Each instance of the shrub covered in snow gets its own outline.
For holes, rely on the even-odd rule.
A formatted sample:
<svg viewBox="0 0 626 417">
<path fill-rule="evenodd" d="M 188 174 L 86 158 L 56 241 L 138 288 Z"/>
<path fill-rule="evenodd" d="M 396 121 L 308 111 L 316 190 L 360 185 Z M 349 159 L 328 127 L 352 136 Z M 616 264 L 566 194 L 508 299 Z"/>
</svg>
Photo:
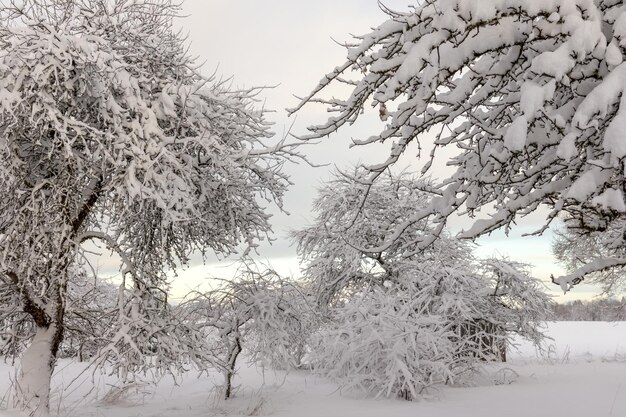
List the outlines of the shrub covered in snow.
<svg viewBox="0 0 626 417">
<path fill-rule="evenodd" d="M 284 278 L 271 269 L 261 271 L 252 262 L 244 262 L 234 278 L 229 280 L 217 280 L 220 285 L 210 291 L 199 293 L 192 293 L 187 301 L 178 310 L 184 315 L 186 322 L 203 331 L 206 338 L 206 351 L 210 352 L 212 364 L 222 372 L 225 379 L 224 396 L 227 400 L 232 394 L 232 380 L 237 370 L 237 360 L 243 351 L 247 359 L 262 366 L 267 365 L 280 368 L 298 367 L 305 352 L 305 344 L 315 321 L 314 314 L 306 296 L 296 282 Z"/>
<path fill-rule="evenodd" d="M 527 265 L 500 259 L 473 259 L 471 245 L 449 237 L 444 229 L 437 232 L 440 236 L 428 250 L 415 250 L 411 243 L 417 236 L 431 234 L 435 226 L 425 220 L 408 225 L 389 248 L 380 252 L 371 251 L 389 232 L 395 230 L 415 211 L 429 204 L 428 185 L 405 173 L 395 176 L 385 172 L 374 184 L 360 184 L 347 177 L 339 176 L 322 188 L 316 203 L 317 217 L 313 225 L 295 234 L 302 256 L 308 262 L 304 275 L 316 294 L 320 309 L 328 314 L 328 321 L 313 337 L 311 343 L 311 364 L 321 373 L 338 381 L 345 387 L 357 387 L 381 395 L 414 399 L 434 384 L 457 382 L 474 371 L 484 361 L 505 360 L 507 344 L 515 334 L 539 344 L 542 338 L 541 323 L 549 316 L 550 300 L 536 280 L 529 275 Z M 365 201 L 361 197 L 365 191 L 370 194 Z"/>
<path fill-rule="evenodd" d="M 416 179 L 410 172 L 403 172 L 397 175 L 386 172 L 373 184 L 359 182 L 364 170 L 356 169 L 348 175 L 338 173 L 320 188 L 312 206 L 316 215 L 313 225 L 292 233 L 293 239 L 297 242 L 299 254 L 304 265 L 304 273 L 312 290 L 318 295 L 320 305 L 332 304 L 367 285 L 381 285 L 386 281 L 395 282 L 401 269 L 418 256 L 422 260 L 436 260 L 443 254 L 452 262 L 469 262 L 471 258 L 470 244 L 450 237 L 441 224 L 436 225 L 426 219 L 408 224 L 404 224 L 414 211 L 428 205 L 433 193 L 430 183 Z M 416 249 L 412 242 L 423 237 L 437 235 L 442 239 L 433 239 L 433 245 L 425 249 Z M 372 249 L 382 244 L 386 236 L 401 228 L 400 232 L 385 250 Z"/>
<path fill-rule="evenodd" d="M 550 300 L 534 279 L 528 276 L 521 265 L 498 259 L 490 259 L 483 262 L 484 269 L 480 270 L 471 265 L 446 265 L 445 262 L 423 262 L 394 282 L 387 281 L 382 285 L 369 286 L 354 294 L 338 306 L 330 310 L 330 322 L 313 336 L 311 360 L 318 372 L 340 382 L 342 386 L 350 388 L 356 387 L 380 395 L 414 399 L 433 385 L 460 382 L 471 376 L 484 361 L 505 360 L 506 350 L 515 334 L 539 344 L 543 337 L 541 325 L 549 315 Z"/>
</svg>

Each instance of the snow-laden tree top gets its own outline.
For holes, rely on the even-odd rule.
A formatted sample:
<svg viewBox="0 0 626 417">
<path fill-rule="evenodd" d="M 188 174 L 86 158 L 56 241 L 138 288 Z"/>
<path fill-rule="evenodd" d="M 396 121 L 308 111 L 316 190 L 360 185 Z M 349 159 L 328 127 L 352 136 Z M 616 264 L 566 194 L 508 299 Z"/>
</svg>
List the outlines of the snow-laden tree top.
<svg viewBox="0 0 626 417">
<path fill-rule="evenodd" d="M 427 208 L 419 210 L 385 241 L 394 241 L 410 223 L 429 217 L 442 224 L 453 212 L 466 212 L 472 217 L 485 207 L 489 213 L 463 232 L 463 236 L 473 238 L 500 228 L 509 229 L 516 219 L 543 207 L 548 208 L 544 230 L 560 214 L 566 212 L 580 231 L 602 230 L 615 218 L 626 212 L 624 200 L 624 158 L 626 154 L 626 106 L 623 92 L 626 87 L 626 65 L 622 60 L 626 44 L 626 4 L 617 0 L 424 0 L 405 13 L 386 10 L 391 18 L 347 47 L 347 60 L 324 77 L 317 86 L 293 111 L 311 102 L 323 103 L 334 115 L 323 124 L 311 127 L 307 139 L 326 136 L 361 117 L 365 106 L 378 106 L 384 125 L 379 133 L 363 140 L 355 140 L 355 145 L 392 141 L 390 156 L 378 165 L 369 166 L 371 183 L 387 168 L 394 164 L 410 143 L 422 141 L 426 133 L 436 137 L 430 158 L 441 148 L 456 147 L 460 153 L 448 162 L 457 172 L 441 181 L 440 194 Z M 626 258 L 605 258 L 587 266 L 590 271 L 626 264 Z M 345 97 L 327 98 L 323 92 L 337 84 L 347 85 L 349 93 Z M 585 274 L 575 272 L 558 280 L 565 291 Z M 420 236 L 414 243 L 423 248 L 431 240 Z M 423 172 L 432 172 L 432 165 L 428 162 Z M 372 249 L 377 252 L 391 243 Z M 617 244 L 624 245 L 623 235 Z"/>
<path fill-rule="evenodd" d="M 307 227 L 292 233 L 292 237 L 298 246 L 298 253 L 305 266 L 303 270 L 304 278 L 315 292 L 321 305 L 327 305 L 344 299 L 353 291 L 359 291 L 364 286 L 394 282 L 404 275 L 411 275 L 411 270 L 423 268 L 425 263 L 444 258 L 451 264 L 470 264 L 472 259 L 471 246 L 466 242 L 450 238 L 448 231 L 438 228 L 444 224 L 433 225 L 426 220 L 413 223 L 383 251 L 374 252 L 367 249 L 384 243 L 385 238 L 402 224 L 416 211 L 428 206 L 430 195 L 422 190 L 431 188 L 428 183 L 417 179 L 408 171 L 396 175 L 385 171 L 373 185 L 359 184 L 339 172 L 319 190 L 313 206 L 316 217 L 313 223 Z M 417 251 L 411 243 L 421 238 L 433 238 L 433 244 L 426 249 Z M 351 176 L 358 177 L 363 174 L 363 170 L 355 169 Z M 368 197 L 363 200 L 364 193 Z"/>
<path fill-rule="evenodd" d="M 254 109 L 254 91 L 229 91 L 228 86 L 198 75 L 179 35 L 172 30 L 171 20 L 179 8 L 169 1 L 37 1 L 2 7 L 0 39 L 0 194 L 11 197 L 0 202 L 0 248 L 2 252 L 2 268 L 28 277 L 42 258 L 71 255 L 66 246 L 95 238 L 131 257 L 124 260 L 127 268 L 146 268 L 179 260 L 184 262 L 192 249 L 231 252 L 241 241 L 251 244 L 270 229 L 258 196 L 279 202 L 288 180 L 279 170 L 291 148 L 265 145 L 271 134 L 261 112 Z"/>
</svg>

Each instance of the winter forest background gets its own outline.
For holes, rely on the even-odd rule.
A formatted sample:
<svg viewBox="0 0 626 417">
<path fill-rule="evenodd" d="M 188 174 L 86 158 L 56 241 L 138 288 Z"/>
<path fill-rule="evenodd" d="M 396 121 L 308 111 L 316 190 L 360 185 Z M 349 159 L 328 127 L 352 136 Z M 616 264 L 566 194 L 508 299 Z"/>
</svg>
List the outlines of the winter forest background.
<svg viewBox="0 0 626 417">
<path fill-rule="evenodd" d="M 625 415 L 626 299 L 624 295 L 625 144 L 623 99 L 626 38 L 626 5 L 617 0 L 459 0 L 314 2 L 262 2 L 103 0 L 0 0 L 0 301 L 0 416 L 88 415 L 329 415 L 469 415 Z M 569 396 L 568 405 L 550 400 Z"/>
</svg>

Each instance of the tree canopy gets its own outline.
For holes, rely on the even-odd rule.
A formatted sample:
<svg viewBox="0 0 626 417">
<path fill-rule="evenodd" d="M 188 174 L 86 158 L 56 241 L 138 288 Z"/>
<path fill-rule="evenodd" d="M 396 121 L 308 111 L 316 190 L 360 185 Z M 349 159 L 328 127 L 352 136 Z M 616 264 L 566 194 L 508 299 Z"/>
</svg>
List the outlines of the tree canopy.
<svg viewBox="0 0 626 417">
<path fill-rule="evenodd" d="M 504 227 L 507 232 L 519 218 L 538 210 L 546 221 L 536 233 L 543 233 L 557 217 L 565 214 L 579 235 L 607 229 L 626 212 L 624 200 L 625 112 L 623 92 L 626 87 L 623 54 L 626 43 L 626 14 L 619 0 L 502 0 L 485 2 L 462 0 L 425 0 L 406 13 L 386 9 L 389 19 L 347 46 L 347 59 L 321 79 L 317 87 L 290 111 L 294 112 L 309 103 L 320 103 L 335 114 L 325 122 L 309 128 L 311 133 L 303 139 L 319 138 L 335 132 L 362 117 L 367 106 L 377 107 L 384 124 L 379 133 L 353 142 L 358 147 L 377 142 L 392 142 L 389 156 L 381 163 L 368 166 L 369 173 L 362 181 L 372 183 L 389 167 L 394 165 L 412 142 L 423 144 L 434 138 L 423 172 L 432 174 L 439 150 L 453 148 L 458 154 L 444 161 L 455 169 L 453 174 L 441 179 L 436 187 L 440 196 L 390 233 L 374 252 L 388 248 L 410 224 L 430 217 L 434 223 L 444 223 L 454 213 L 466 214 L 476 219 L 461 235 L 471 239 Z M 618 255 L 596 259 L 570 274 L 554 279 L 566 292 L 588 273 L 626 265 L 626 258 Z M 413 240 L 418 249 L 431 245 L 432 237 L 420 235 Z M 624 246 L 623 232 L 613 244 Z"/>
</svg>

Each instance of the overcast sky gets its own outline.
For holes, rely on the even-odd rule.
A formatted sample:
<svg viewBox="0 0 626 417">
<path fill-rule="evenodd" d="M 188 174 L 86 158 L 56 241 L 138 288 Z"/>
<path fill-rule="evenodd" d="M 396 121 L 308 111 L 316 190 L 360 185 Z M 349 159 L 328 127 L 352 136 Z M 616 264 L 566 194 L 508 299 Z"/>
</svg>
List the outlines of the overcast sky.
<svg viewBox="0 0 626 417">
<path fill-rule="evenodd" d="M 294 118 L 288 118 L 285 109 L 298 103 L 294 95 L 304 96 L 314 87 L 322 76 L 344 61 L 345 51 L 338 43 L 349 41 L 351 34 L 363 34 L 386 18 L 375 0 L 325 0 L 305 1 L 283 0 L 186 0 L 182 7 L 186 17 L 177 22 L 189 36 L 192 54 L 197 56 L 206 75 L 216 72 L 221 78 L 232 78 L 233 87 L 274 86 L 263 93 L 265 107 L 275 111 L 268 116 L 275 124 L 274 131 L 281 136 L 291 127 L 293 134 L 304 134 L 306 126 L 323 121 L 326 115 L 322 108 L 308 107 Z M 276 241 L 271 245 L 261 245 L 260 257 L 267 260 L 281 272 L 297 275 L 298 267 L 294 248 L 286 235 L 289 229 L 298 229 L 311 221 L 309 208 L 317 186 L 329 176 L 329 171 L 333 166 L 344 167 L 361 161 L 378 162 L 385 157 L 384 148 L 348 149 L 351 137 L 364 137 L 380 130 L 381 126 L 375 111 L 369 111 L 358 125 L 334 135 L 318 144 L 307 148 L 307 154 L 313 163 L 330 165 L 325 168 L 314 168 L 304 165 L 286 167 L 295 185 L 286 197 L 285 206 L 290 215 L 276 213 L 273 220 Z M 536 217 L 524 222 L 508 239 L 502 232 L 480 240 L 479 254 L 486 256 L 499 254 L 535 265 L 533 273 L 546 281 L 551 273 L 558 275 L 563 272 L 551 256 L 550 245 L 551 236 L 536 238 L 520 238 L 521 234 L 537 228 L 541 219 Z M 220 265 L 196 266 L 182 273 L 173 290 L 178 296 L 201 283 L 211 274 L 227 277 L 233 272 L 223 261 Z M 589 297 L 593 292 L 587 287 L 579 286 L 569 294 L 558 299 L 563 301 Z M 411 2 L 406 0 L 388 0 L 384 3 L 392 9 L 407 10 Z M 404 160 L 409 161 L 417 167 L 419 163 L 412 155 L 405 155 Z M 554 294 L 560 293 L 551 285 Z"/>
</svg>

